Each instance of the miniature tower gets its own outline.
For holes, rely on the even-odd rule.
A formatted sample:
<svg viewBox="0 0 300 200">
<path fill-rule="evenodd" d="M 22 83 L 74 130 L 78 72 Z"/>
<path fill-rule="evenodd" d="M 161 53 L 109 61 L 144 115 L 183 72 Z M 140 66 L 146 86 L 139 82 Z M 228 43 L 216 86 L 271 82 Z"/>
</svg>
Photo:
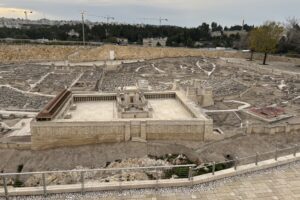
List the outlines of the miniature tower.
<svg viewBox="0 0 300 200">
<path fill-rule="evenodd" d="M 193 82 L 192 86 L 187 88 L 187 97 L 195 101 L 202 107 L 206 107 L 214 105 L 213 96 L 212 87 L 206 86 L 200 81 L 202 80 L 193 80 Z"/>
</svg>

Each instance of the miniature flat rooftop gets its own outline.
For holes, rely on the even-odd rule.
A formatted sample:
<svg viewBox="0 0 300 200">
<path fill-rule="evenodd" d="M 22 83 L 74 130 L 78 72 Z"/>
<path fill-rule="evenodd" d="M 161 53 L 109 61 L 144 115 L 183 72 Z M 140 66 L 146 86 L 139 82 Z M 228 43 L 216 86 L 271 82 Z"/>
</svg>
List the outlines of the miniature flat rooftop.
<svg viewBox="0 0 300 200">
<path fill-rule="evenodd" d="M 118 120 L 122 120 L 118 117 L 117 112 L 116 101 L 98 101 L 94 102 L 76 102 L 77 109 L 67 111 L 72 115 L 72 119 L 58 119 L 54 121 L 64 121 L 68 122 L 77 121 L 103 121 Z M 149 119 L 158 120 L 171 120 L 188 119 L 192 119 L 194 118 L 191 113 L 182 106 L 178 100 L 174 99 L 152 99 L 147 101 L 152 105 L 153 109 L 153 117 Z"/>
<path fill-rule="evenodd" d="M 72 94 L 66 102 L 61 104 L 62 107 L 56 117 L 52 118 L 52 122 L 84 122 L 107 121 L 142 120 L 190 120 L 207 120 L 207 116 L 192 102 L 179 92 L 171 91 L 173 92 L 155 92 L 145 93 L 145 96 L 150 107 L 151 107 L 152 116 L 147 118 L 133 117 L 128 117 L 125 119 L 121 118 L 118 114 L 117 100 L 116 99 L 117 94 L 113 93 L 98 93 L 82 94 L 78 93 Z M 69 106 L 71 101 L 72 106 Z"/>
</svg>

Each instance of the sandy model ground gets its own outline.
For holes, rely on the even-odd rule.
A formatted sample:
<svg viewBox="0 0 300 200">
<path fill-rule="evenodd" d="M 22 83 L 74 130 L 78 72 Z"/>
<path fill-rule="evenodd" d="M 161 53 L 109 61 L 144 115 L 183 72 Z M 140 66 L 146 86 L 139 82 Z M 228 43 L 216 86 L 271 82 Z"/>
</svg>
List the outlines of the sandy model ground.
<svg viewBox="0 0 300 200">
<path fill-rule="evenodd" d="M 65 88 L 84 91 L 107 92 L 116 91 L 118 87 L 133 85 L 139 80 L 148 80 L 150 90 L 180 90 L 184 91 L 191 86 L 194 79 L 200 79 L 203 85 L 211 86 L 213 90 L 215 105 L 204 109 L 209 110 L 224 110 L 237 109 L 240 104 L 226 102 L 226 100 L 234 100 L 248 103 L 253 107 L 278 106 L 283 107 L 286 113 L 295 116 L 272 124 L 284 124 L 288 122 L 299 122 L 300 109 L 300 74 L 299 59 L 287 63 L 288 59 L 276 59 L 265 66 L 260 65 L 258 61 L 250 62 L 242 58 L 218 58 L 206 57 L 193 53 L 197 57 L 162 58 L 133 63 L 122 64 L 113 71 L 107 71 L 105 66 L 85 66 L 63 67 L 51 65 L 42 65 L 29 63 L 21 64 L 6 64 L 0 65 L 0 110 L 11 111 L 27 111 L 38 112 L 49 100 L 53 96 Z M 135 143 L 78 147 L 72 148 L 65 148 L 35 152 L 27 150 L 7 150 L 0 149 L 0 171 L 16 171 L 18 165 L 24 164 L 24 171 L 63 169 L 73 169 L 84 163 L 85 167 L 102 167 L 108 162 L 127 157 L 141 157 L 147 155 L 152 148 L 151 153 L 163 154 L 170 153 L 179 153 L 184 150 L 204 161 L 221 160 L 226 153 L 241 156 L 253 155 L 257 151 L 265 151 L 274 150 L 276 145 L 288 146 L 300 142 L 299 135 L 245 135 L 243 127 L 247 124 L 258 124 L 267 125 L 267 123 L 249 116 L 241 111 L 235 112 L 221 112 L 207 113 L 214 121 L 214 126 L 221 129 L 224 133 L 225 140 L 214 142 L 200 143 L 179 141 L 161 142 L 145 144 Z M 87 105 L 91 110 L 78 115 L 78 119 L 89 118 L 96 120 L 100 118 L 114 119 L 112 103 L 107 101 L 107 105 L 95 105 L 98 109 L 94 109 L 90 105 L 78 104 L 77 110 L 86 110 Z M 173 101 L 158 104 L 154 101 L 149 101 L 157 111 L 157 118 L 171 118 L 176 119 L 187 114 L 183 111 L 176 109 L 171 110 L 167 113 L 159 113 L 160 107 L 171 108 L 175 106 Z M 64 60 L 66 55 L 79 51 L 80 62 L 89 60 L 89 54 L 81 49 L 63 47 L 68 53 L 61 55 L 51 53 L 48 58 L 43 52 L 43 59 L 35 61 L 40 62 L 49 58 L 53 60 Z M 0 142 L 30 142 L 30 136 L 22 134 L 17 137 L 8 137 L 11 132 L 2 130 L 0 134 Z M 13 127 L 19 120 L 12 121 L 15 117 L 14 115 L 8 116 L 1 115 L 3 123 Z M 97 111 L 101 106 L 110 107 L 112 112 L 97 115 Z M 87 49 L 89 53 L 100 55 L 101 49 Z M 26 55 L 19 57 L 12 56 L 12 60 L 25 61 Z M 122 58 L 132 59 L 124 53 Z M 185 50 L 183 55 L 190 55 Z M 146 54 L 139 54 L 140 58 Z M 76 60 L 75 53 L 72 59 Z M 155 54 L 153 58 L 160 57 Z M 225 57 L 229 57 L 227 52 Z"/>
</svg>

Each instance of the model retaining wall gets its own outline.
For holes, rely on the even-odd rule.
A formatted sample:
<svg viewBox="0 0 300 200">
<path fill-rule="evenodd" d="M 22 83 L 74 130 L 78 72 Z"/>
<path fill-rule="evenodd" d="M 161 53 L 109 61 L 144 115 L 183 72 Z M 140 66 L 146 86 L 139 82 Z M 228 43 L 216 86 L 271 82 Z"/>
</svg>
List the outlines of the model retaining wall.
<svg viewBox="0 0 300 200">
<path fill-rule="evenodd" d="M 210 120 L 205 121 L 199 120 L 188 120 L 166 121 L 153 121 L 149 120 L 141 121 L 118 121 L 96 122 L 31 122 L 32 145 L 32 149 L 47 149 L 49 148 L 82 145 L 104 143 L 112 143 L 128 141 L 134 137 L 138 137 L 147 140 L 182 140 L 201 141 L 205 140 L 205 134 L 209 134 L 212 133 L 212 121 Z"/>
</svg>

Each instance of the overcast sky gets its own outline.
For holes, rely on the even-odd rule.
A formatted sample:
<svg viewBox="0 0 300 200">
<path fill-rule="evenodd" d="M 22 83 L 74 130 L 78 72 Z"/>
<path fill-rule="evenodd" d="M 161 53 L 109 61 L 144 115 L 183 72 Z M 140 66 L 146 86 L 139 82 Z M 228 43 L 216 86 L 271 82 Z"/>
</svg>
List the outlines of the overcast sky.
<svg viewBox="0 0 300 200">
<path fill-rule="evenodd" d="M 106 21 L 100 17 L 109 15 L 114 17 L 118 22 L 159 24 L 158 20 L 146 20 L 141 18 L 168 18 L 169 22 L 163 22 L 163 24 L 167 24 L 183 26 L 197 26 L 204 22 L 210 23 L 215 21 L 223 25 L 230 25 L 241 24 L 244 18 L 246 23 L 252 25 L 258 25 L 268 20 L 273 20 L 283 22 L 290 17 L 300 18 L 300 0 L 0 0 L 0 17 L 19 17 L 24 18 L 24 10 L 29 10 L 34 12 L 28 16 L 31 19 L 47 18 L 54 19 L 80 19 L 80 11 L 86 11 L 86 18 L 92 21 Z"/>
</svg>

